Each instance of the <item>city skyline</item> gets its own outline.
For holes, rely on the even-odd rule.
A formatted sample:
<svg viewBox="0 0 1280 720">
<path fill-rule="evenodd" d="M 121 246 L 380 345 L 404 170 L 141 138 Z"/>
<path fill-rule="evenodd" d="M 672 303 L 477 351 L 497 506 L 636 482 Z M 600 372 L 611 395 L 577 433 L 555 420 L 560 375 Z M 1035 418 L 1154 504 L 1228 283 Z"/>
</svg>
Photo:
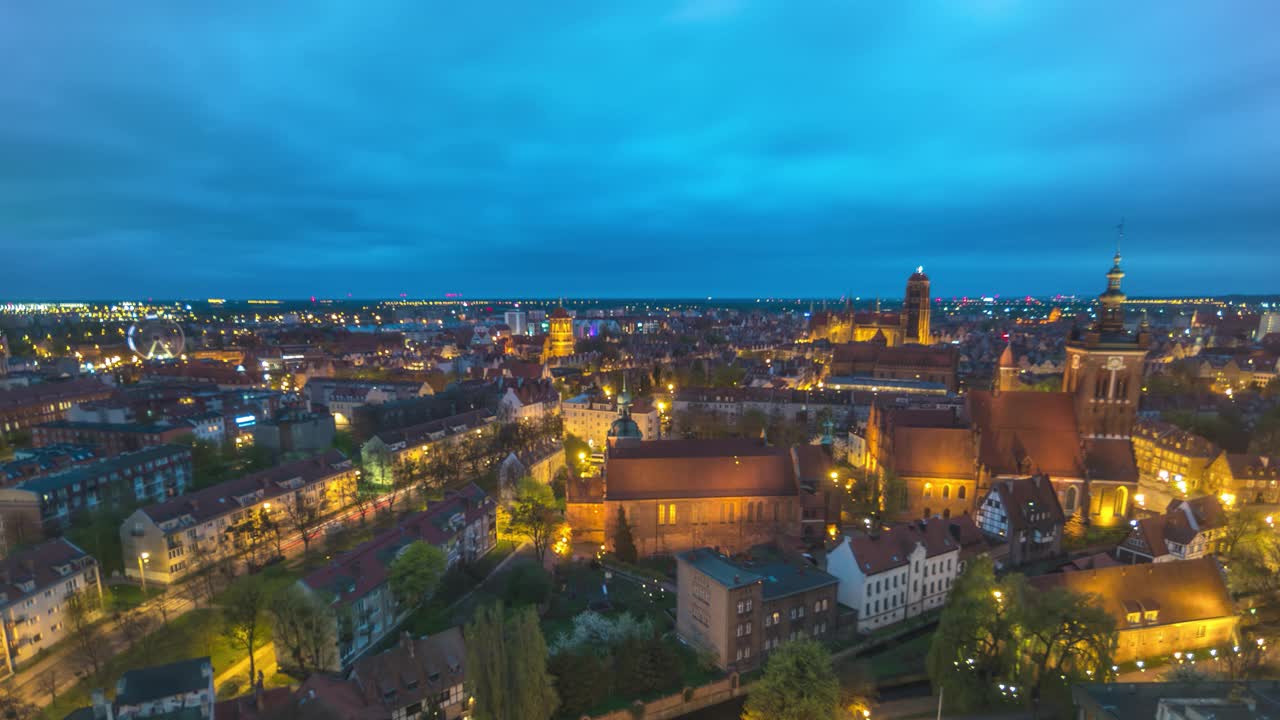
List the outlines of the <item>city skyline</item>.
<svg viewBox="0 0 1280 720">
<path fill-rule="evenodd" d="M 18 49 L 0 92 L 0 251 L 7 255 L 0 277 L 4 298 L 79 300 L 122 297 L 463 297 L 899 297 L 910 270 L 923 264 L 940 296 L 1098 294 L 1123 218 L 1126 289 L 1134 297 L 1276 292 L 1272 268 L 1280 262 L 1280 140 L 1268 130 L 1280 121 L 1280 99 L 1274 91 L 1280 50 L 1257 31 L 1277 18 L 1263 2 L 1232 7 L 1078 4 L 1065 7 L 998 2 L 883 9 L 828 3 L 794 6 L 730 0 L 687 0 L 624 7 L 575 2 L 548 7 L 492 9 L 407 3 L 373 12 L 345 5 L 235 3 L 183 8 L 145 1 L 118 8 L 30 4 L 4 11 L 0 42 Z"/>
</svg>

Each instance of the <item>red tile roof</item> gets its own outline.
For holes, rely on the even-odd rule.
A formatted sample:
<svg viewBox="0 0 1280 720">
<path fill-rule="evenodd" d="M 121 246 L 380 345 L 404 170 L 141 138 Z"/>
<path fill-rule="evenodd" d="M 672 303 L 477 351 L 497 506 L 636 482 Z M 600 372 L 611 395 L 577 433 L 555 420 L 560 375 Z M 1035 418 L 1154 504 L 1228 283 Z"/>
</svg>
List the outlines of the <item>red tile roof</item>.
<svg viewBox="0 0 1280 720">
<path fill-rule="evenodd" d="M 795 470 L 788 449 L 763 445 L 755 440 L 733 439 L 729 440 L 671 440 L 647 441 L 632 445 L 615 447 L 607 457 L 605 472 L 605 497 L 610 500 L 632 500 L 666 498 L 785 496 L 798 494 Z"/>
<path fill-rule="evenodd" d="M 1037 472 L 1062 477 L 1079 477 L 1083 475 L 1084 461 L 1080 448 L 1073 397 L 1066 393 L 1018 392 L 994 393 L 975 389 L 968 394 L 969 411 L 980 434 L 979 461 L 995 475 L 1022 474 Z"/>
<path fill-rule="evenodd" d="M 1158 625 L 1206 620 L 1234 616 L 1235 609 L 1227 590 L 1222 571 L 1214 558 L 1207 557 L 1194 560 L 1128 565 L 1038 576 L 1030 579 L 1031 586 L 1036 589 L 1066 588 L 1078 593 L 1094 593 L 1100 598 L 1100 605 L 1117 620 L 1117 629 L 1132 627 L 1126 617 L 1136 602 L 1148 609 L 1158 608 Z"/>
<path fill-rule="evenodd" d="M 911 477 L 969 479 L 974 477 L 974 434 L 967 428 L 913 427 L 895 425 L 893 431 L 893 470 L 898 476 Z"/>
<path fill-rule="evenodd" d="M 935 517 L 925 520 L 895 526 L 879 535 L 858 535 L 849 538 L 849 545 L 857 564 L 865 574 L 878 574 L 907 564 L 910 554 L 918 544 L 925 546 L 926 557 L 934 557 L 954 550 L 961 551 L 967 548 L 986 547 L 980 532 L 967 514 L 958 517 L 947 519 Z"/>
<path fill-rule="evenodd" d="M 1023 530 L 1039 530 L 1046 532 L 1065 523 L 1065 516 L 1051 482 L 1047 477 L 1037 476 L 1028 478 L 1016 478 L 1001 480 L 993 484 L 991 491 L 999 495 L 1008 520 L 1010 538 L 1014 537 L 1015 532 Z"/>
</svg>

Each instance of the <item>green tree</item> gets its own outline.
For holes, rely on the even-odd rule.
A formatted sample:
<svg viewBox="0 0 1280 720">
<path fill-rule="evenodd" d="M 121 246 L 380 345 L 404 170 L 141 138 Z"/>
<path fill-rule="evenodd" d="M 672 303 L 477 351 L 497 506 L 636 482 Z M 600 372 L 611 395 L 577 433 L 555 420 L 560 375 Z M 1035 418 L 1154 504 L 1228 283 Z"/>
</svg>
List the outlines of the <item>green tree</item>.
<svg viewBox="0 0 1280 720">
<path fill-rule="evenodd" d="M 613 542 L 615 555 L 621 561 L 627 563 L 635 563 L 639 557 L 630 526 L 627 521 L 624 509 L 619 507 L 617 513 L 617 519 L 614 530 Z"/>
<path fill-rule="evenodd" d="M 518 482 L 515 498 L 510 508 L 509 531 L 513 534 L 522 537 L 532 543 L 539 563 L 544 563 L 546 553 L 564 527 L 565 523 L 553 493 L 549 486 L 539 483 L 531 478 L 525 477 Z"/>
<path fill-rule="evenodd" d="M 840 699 L 840 688 L 832 666 L 830 655 L 824 647 L 815 641 L 804 639 L 784 644 L 769 656 L 762 678 L 751 690 L 742 716 L 743 720 L 831 720 L 835 718 Z"/>
<path fill-rule="evenodd" d="M 1225 525 L 1219 546 L 1219 554 L 1225 560 L 1229 587 L 1235 595 L 1270 592 L 1280 587 L 1280 537 L 1266 521 L 1262 512 L 1249 508 L 1228 511 Z"/>
<path fill-rule="evenodd" d="M 576 720 L 606 700 L 611 692 L 614 673 L 607 660 L 594 652 L 586 651 L 562 652 L 549 659 L 548 667 L 555 680 L 555 689 L 560 700 L 559 717 Z"/>
<path fill-rule="evenodd" d="M 294 667 L 305 672 L 321 671 L 334 668 L 337 664 L 336 640 L 332 633 L 334 617 L 328 606 L 296 585 L 290 585 L 272 596 L 266 608 L 272 622 L 273 642 L 287 653 Z M 283 654 L 278 652 L 277 656 L 283 658 Z"/>
<path fill-rule="evenodd" d="M 1035 699 L 1049 707 L 1070 705 L 1069 689 L 1072 683 L 1089 681 L 1097 673 L 1112 665 L 1112 649 L 1116 631 L 1114 618 L 1103 608 L 1101 598 L 1095 595 L 1083 595 L 1060 587 L 1046 591 L 1030 588 L 1022 575 L 1013 575 L 1009 584 L 1009 598 L 1016 630 L 1020 640 L 1018 656 L 1021 666 L 1019 686 L 1031 690 L 1022 696 L 1027 705 Z"/>
<path fill-rule="evenodd" d="M 933 637 L 926 661 L 927 670 L 934 687 L 943 692 L 948 708 L 962 712 L 985 706 L 998 679 L 1011 675 L 1016 652 L 1011 616 L 1006 598 L 1010 587 L 996 582 L 993 562 L 988 558 L 982 557 L 970 561 L 953 586 Z"/>
<path fill-rule="evenodd" d="M 558 703 L 551 675 L 547 671 L 547 650 L 536 613 L 532 607 L 516 609 L 507 617 L 500 602 L 479 609 L 467 629 L 467 663 L 469 679 L 473 687 L 476 720 L 550 720 Z"/>
<path fill-rule="evenodd" d="M 221 600 L 223 627 L 223 634 L 233 645 L 247 654 L 249 661 L 249 675 L 251 679 L 256 677 L 254 654 L 263 630 L 262 617 L 268 601 L 267 589 L 261 577 L 250 575 L 240 579 L 229 587 Z"/>
<path fill-rule="evenodd" d="M 420 541 L 416 541 L 404 547 L 392 561 L 388 569 L 388 582 L 393 594 L 401 605 L 407 607 L 416 607 L 433 593 L 446 569 L 447 559 L 444 551 L 433 545 Z"/>
</svg>

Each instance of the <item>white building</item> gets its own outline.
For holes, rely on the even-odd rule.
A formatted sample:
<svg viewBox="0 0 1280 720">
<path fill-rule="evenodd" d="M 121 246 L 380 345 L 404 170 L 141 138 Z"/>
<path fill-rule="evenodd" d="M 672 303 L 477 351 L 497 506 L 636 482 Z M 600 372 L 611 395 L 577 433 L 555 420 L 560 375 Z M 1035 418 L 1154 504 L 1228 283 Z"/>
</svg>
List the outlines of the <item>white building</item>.
<svg viewBox="0 0 1280 720">
<path fill-rule="evenodd" d="M 35 657 L 40 651 L 68 637 L 64 613 L 66 600 L 79 592 L 89 593 L 100 605 L 102 594 L 97 561 L 67 539 L 55 539 L 14 552 L 0 562 L 0 637 L 6 666 L 10 674 L 19 666 Z"/>
<path fill-rule="evenodd" d="M 516 336 L 528 335 L 528 320 L 526 312 L 518 310 L 511 310 L 504 313 L 505 324 L 510 328 L 511 335 Z"/>
<path fill-rule="evenodd" d="M 516 380 L 507 386 L 498 404 L 498 418 L 504 422 L 531 422 L 540 420 L 546 415 L 560 413 L 560 395 L 550 381 L 530 381 Z"/>
<path fill-rule="evenodd" d="M 1175 500 L 1170 503 L 1167 513 L 1134 521 L 1130 535 L 1116 548 L 1116 558 L 1123 562 L 1164 562 L 1195 559 L 1214 553 L 1220 540 L 1226 531 L 1226 517 L 1218 498 L 1214 496 L 1203 496 L 1192 500 Z"/>
<path fill-rule="evenodd" d="M 564 421 L 564 433 L 576 436 L 589 443 L 595 449 L 603 448 L 606 442 L 607 433 L 611 425 L 619 416 L 616 398 L 594 399 L 584 394 L 562 402 L 562 414 Z M 632 404 L 631 409 L 631 417 L 637 424 L 645 440 L 659 439 L 659 414 L 652 402 L 643 399 Z"/>
<path fill-rule="evenodd" d="M 947 519 L 936 518 L 898 526 L 877 535 L 844 536 L 839 544 L 827 554 L 827 572 L 839 578 L 838 602 L 857 611 L 858 632 L 867 632 L 902 621 L 943 605 L 955 580 L 969 558 L 985 551 L 986 544 L 968 516 Z"/>
</svg>

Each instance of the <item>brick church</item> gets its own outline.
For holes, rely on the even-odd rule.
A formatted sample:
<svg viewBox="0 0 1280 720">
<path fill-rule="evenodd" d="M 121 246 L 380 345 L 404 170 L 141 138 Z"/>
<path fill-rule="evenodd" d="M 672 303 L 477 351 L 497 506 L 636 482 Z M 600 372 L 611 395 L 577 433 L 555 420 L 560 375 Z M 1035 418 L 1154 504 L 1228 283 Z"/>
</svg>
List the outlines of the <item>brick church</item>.
<svg viewBox="0 0 1280 720">
<path fill-rule="evenodd" d="M 1098 317 L 1088 330 L 1074 329 L 1067 341 L 1067 360 L 1061 393 L 1021 391 L 1010 351 L 1005 351 L 993 389 L 970 391 L 962 406 L 931 408 L 874 407 L 867 431 L 867 467 L 892 472 L 904 481 L 903 519 L 963 513 L 997 480 L 1035 475 L 1048 476 L 1065 514 L 1101 526 L 1117 525 L 1129 517 L 1138 478 L 1130 437 L 1136 419 L 1145 357 L 1152 338 L 1144 321 L 1133 334 L 1124 325 L 1121 258 L 1118 252 L 1107 275 L 1107 288 L 1099 297 Z"/>
</svg>

